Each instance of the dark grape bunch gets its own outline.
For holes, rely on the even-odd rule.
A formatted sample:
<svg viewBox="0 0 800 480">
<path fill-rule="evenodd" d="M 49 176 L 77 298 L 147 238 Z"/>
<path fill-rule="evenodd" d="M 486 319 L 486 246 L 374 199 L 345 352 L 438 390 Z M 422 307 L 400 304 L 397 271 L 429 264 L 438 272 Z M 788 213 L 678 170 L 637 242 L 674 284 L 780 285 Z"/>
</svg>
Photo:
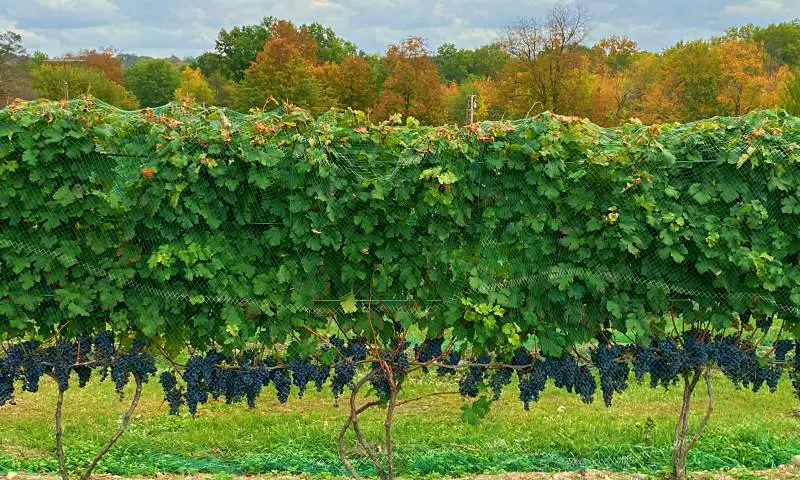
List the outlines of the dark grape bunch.
<svg viewBox="0 0 800 480">
<path fill-rule="evenodd" d="M 156 370 L 154 357 L 146 350 L 146 344 L 136 340 L 128 351 L 122 351 L 115 347 L 113 334 L 104 330 L 93 337 L 87 335 L 81 335 L 72 340 L 58 339 L 51 345 L 46 345 L 39 341 L 32 340 L 10 345 L 0 359 L 0 406 L 14 399 L 15 381 L 20 381 L 24 391 L 34 392 L 38 391 L 41 378 L 46 375 L 53 378 L 61 392 L 68 390 L 73 374 L 77 377 L 79 388 L 86 387 L 94 370 L 99 370 L 101 380 L 106 378 L 105 373 L 110 370 L 117 390 L 120 394 L 132 374 L 137 376 L 145 383 Z"/>
<path fill-rule="evenodd" d="M 604 402 L 606 406 L 611 406 L 614 393 L 624 392 L 627 388 L 627 381 L 630 371 L 628 362 L 624 355 L 626 353 L 622 346 L 609 344 L 600 344 L 592 353 L 592 359 L 599 372 L 600 378 L 600 385 Z"/>
<path fill-rule="evenodd" d="M 480 385 L 483 381 L 485 372 L 488 366 L 491 362 L 491 358 L 486 354 L 482 354 L 477 358 L 475 359 L 472 366 L 469 366 L 465 373 L 459 381 L 459 393 L 465 397 L 477 397 L 479 393 Z"/>
<path fill-rule="evenodd" d="M 527 369 L 517 371 L 519 386 L 519 397 L 523 404 L 525 410 L 528 410 L 531 402 L 535 402 L 539 400 L 540 393 L 544 390 L 548 377 L 546 368 L 543 361 L 538 360 L 533 363 L 531 367 Z"/>
<path fill-rule="evenodd" d="M 249 408 L 255 408 L 256 401 L 263 389 L 270 384 L 274 386 L 277 398 L 280 403 L 287 402 L 291 394 L 292 384 L 298 388 L 298 396 L 302 397 L 310 383 L 314 383 L 317 390 L 321 390 L 330 376 L 331 366 L 314 362 L 311 358 L 294 359 L 285 364 L 272 357 L 261 358 L 254 350 L 245 350 L 236 359 L 215 350 L 211 350 L 204 355 L 196 355 L 189 358 L 182 373 L 183 386 L 178 385 L 178 378 L 170 372 L 161 376 L 161 381 L 166 401 L 170 406 L 170 413 L 177 414 L 181 406 L 185 404 L 190 414 L 196 416 L 198 406 L 207 403 L 209 398 L 222 399 L 227 403 L 238 403 L 245 400 Z M 341 363 L 353 368 L 353 376 L 356 369 L 350 361 Z M 352 352 L 358 352 L 360 347 L 354 345 Z"/>
<path fill-rule="evenodd" d="M 398 387 L 402 382 L 410 366 L 410 364 L 407 352 L 408 344 L 406 343 L 394 348 L 390 347 L 381 351 L 380 358 L 381 362 L 376 361 L 372 363 L 372 367 L 370 383 L 380 398 L 388 398 L 391 393 L 391 385 L 384 364 L 391 369 L 392 379 Z"/>
<path fill-rule="evenodd" d="M 461 359 L 461 355 L 459 351 L 454 350 L 450 350 L 446 358 L 443 362 L 442 365 L 437 368 L 437 374 L 440 376 L 455 375 L 457 371 L 457 367 Z"/>
<path fill-rule="evenodd" d="M 764 358 L 765 347 L 758 347 L 735 335 L 711 337 L 707 332 L 689 331 L 675 337 L 652 339 L 648 344 L 620 345 L 613 343 L 611 334 L 601 336 L 598 345 L 591 350 L 590 363 L 585 365 L 578 353 L 565 352 L 558 356 L 542 356 L 521 348 L 495 358 L 486 352 L 462 365 L 462 353 L 454 349 L 443 350 L 443 338 L 427 339 L 410 351 L 408 342 L 381 350 L 369 347 L 363 337 L 346 341 L 333 337 L 325 348 L 338 354 L 332 364 L 323 364 L 311 357 L 291 359 L 287 362 L 249 350 L 242 351 L 234 357 L 214 350 L 190 357 L 180 373 L 174 368 L 158 375 L 170 413 L 177 414 L 184 405 L 195 416 L 199 405 L 221 398 L 228 403 L 245 402 L 252 409 L 263 390 L 271 384 L 279 401 L 287 402 L 295 386 L 298 397 L 302 397 L 312 383 L 319 392 L 328 383 L 335 398 L 353 384 L 361 364 L 376 395 L 384 400 L 392 392 L 384 365 L 391 367 L 394 381 L 400 386 L 413 365 L 421 363 L 436 366 L 439 376 L 459 373 L 458 388 L 462 396 L 475 398 L 485 391 L 492 400 L 498 400 L 517 372 L 519 398 L 525 407 L 538 400 L 549 379 L 554 386 L 576 394 L 586 403 L 592 402 L 599 387 L 605 404 L 610 405 L 614 394 L 626 390 L 631 368 L 640 383 L 649 374 L 651 387 L 669 388 L 684 377 L 707 367 L 716 367 L 736 385 L 757 391 L 764 387 L 775 392 L 784 371 L 788 372 L 796 393 L 800 399 L 800 370 L 795 363 L 800 343 L 786 339 L 777 340 Z M 111 332 L 100 332 L 92 337 L 82 336 L 70 341 L 62 339 L 49 345 L 33 340 L 6 346 L 0 359 L 0 406 L 13 400 L 17 381 L 25 391 L 36 392 L 43 375 L 52 377 L 64 392 L 76 378 L 78 387 L 84 387 L 96 370 L 102 379 L 109 375 L 120 395 L 133 375 L 146 383 L 156 372 L 155 361 L 144 341 L 134 340 L 127 349 L 116 343 Z"/>
</svg>

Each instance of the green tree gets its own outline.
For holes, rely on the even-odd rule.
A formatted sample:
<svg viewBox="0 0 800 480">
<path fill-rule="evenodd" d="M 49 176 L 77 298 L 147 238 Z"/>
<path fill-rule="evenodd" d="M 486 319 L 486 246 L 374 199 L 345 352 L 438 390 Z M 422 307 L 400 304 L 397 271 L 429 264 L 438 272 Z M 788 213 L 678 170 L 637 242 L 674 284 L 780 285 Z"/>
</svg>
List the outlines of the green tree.
<svg viewBox="0 0 800 480">
<path fill-rule="evenodd" d="M 132 65 L 124 74 L 124 84 L 139 100 L 143 107 L 153 107 L 163 105 L 170 102 L 174 97 L 174 93 L 181 81 L 180 73 L 170 61 L 163 59 L 150 59 L 140 61 Z"/>
<path fill-rule="evenodd" d="M 278 21 L 273 17 L 264 17 L 260 23 L 254 25 L 236 26 L 229 31 L 222 28 L 215 43 L 215 51 L 224 62 L 226 71 L 233 79 L 240 80 L 244 77 L 244 73 L 256 59 L 257 54 L 263 49 L 265 42 L 270 38 L 272 26 Z"/>
<path fill-rule="evenodd" d="M 340 64 L 347 58 L 357 54 L 357 49 L 356 45 L 337 36 L 332 29 L 315 22 L 311 24 L 301 26 L 300 30 L 313 38 L 317 45 L 317 57 L 319 62 L 334 62 Z"/>
<path fill-rule="evenodd" d="M 121 85 L 108 79 L 101 71 L 75 64 L 59 63 L 55 64 L 46 62 L 32 68 L 33 85 L 40 97 L 56 100 L 66 98 L 70 99 L 89 94 L 112 105 L 122 108 L 129 109 L 137 108 L 138 104 L 136 97 Z"/>
<path fill-rule="evenodd" d="M 469 72 L 471 76 L 495 78 L 509 60 L 511 58 L 500 43 L 493 43 L 476 48 L 471 53 L 471 58 Z"/>
<path fill-rule="evenodd" d="M 720 112 L 718 100 L 721 78 L 721 69 L 720 58 L 715 53 L 710 42 L 698 40 L 686 43 L 680 43 L 669 49 L 664 53 L 665 71 L 665 78 L 667 85 L 667 90 L 672 92 L 678 103 L 681 114 L 681 119 L 692 120 L 712 116 Z"/>
<path fill-rule="evenodd" d="M 766 51 L 779 65 L 800 66 L 800 18 L 792 21 L 772 24 L 765 27 L 756 26 L 752 24 L 731 28 L 726 31 L 725 38 L 757 41 L 763 44 Z"/>
<path fill-rule="evenodd" d="M 440 74 L 444 80 L 461 83 L 466 79 L 469 72 L 469 54 L 467 50 L 459 49 L 452 43 L 444 43 L 437 49 L 436 54 L 433 60 L 437 67 Z"/>
<path fill-rule="evenodd" d="M 231 78 L 231 73 L 228 69 L 228 64 L 225 58 L 217 52 L 205 52 L 192 60 L 189 64 L 190 68 L 199 68 L 206 77 L 209 77 L 215 74 L 220 74 L 228 78 Z"/>
</svg>

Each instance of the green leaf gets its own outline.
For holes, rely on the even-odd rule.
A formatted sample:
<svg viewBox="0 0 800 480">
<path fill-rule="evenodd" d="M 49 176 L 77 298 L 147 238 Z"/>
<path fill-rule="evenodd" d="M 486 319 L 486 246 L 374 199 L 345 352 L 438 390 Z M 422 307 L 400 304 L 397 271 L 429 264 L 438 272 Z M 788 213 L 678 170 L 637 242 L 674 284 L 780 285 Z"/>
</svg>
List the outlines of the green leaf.
<svg viewBox="0 0 800 480">
<path fill-rule="evenodd" d="M 356 304 L 356 300 L 354 294 L 350 293 L 340 300 L 340 304 L 342 309 L 345 314 L 349 314 L 354 313 L 358 310 Z"/>
<path fill-rule="evenodd" d="M 491 401 L 486 396 L 482 395 L 470 405 L 462 405 L 461 410 L 462 410 L 461 417 L 462 421 L 471 425 L 477 425 L 486 415 L 489 411 L 491 405 Z"/>
<path fill-rule="evenodd" d="M 622 318 L 622 310 L 620 305 L 616 302 L 612 300 L 607 300 L 606 305 L 607 310 L 616 318 Z"/>
<path fill-rule="evenodd" d="M 70 188 L 65 185 L 59 188 L 53 195 L 53 199 L 62 206 L 66 206 L 72 203 L 76 200 L 76 196 Z"/>
</svg>

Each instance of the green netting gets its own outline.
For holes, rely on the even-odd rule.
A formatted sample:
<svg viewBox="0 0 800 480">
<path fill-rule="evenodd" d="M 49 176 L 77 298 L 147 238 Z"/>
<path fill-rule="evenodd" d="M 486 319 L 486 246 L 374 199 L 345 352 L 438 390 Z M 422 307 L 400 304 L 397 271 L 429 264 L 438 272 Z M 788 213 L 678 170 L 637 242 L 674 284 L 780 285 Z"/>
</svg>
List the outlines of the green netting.
<svg viewBox="0 0 800 480">
<path fill-rule="evenodd" d="M 743 311 L 794 321 L 800 290 L 796 269 L 799 178 L 794 167 L 798 148 L 797 119 L 773 111 L 654 128 L 633 123 L 609 129 L 548 114 L 514 122 L 485 123 L 467 128 L 368 125 L 353 112 L 333 112 L 316 119 L 292 109 L 247 116 L 219 108 L 188 110 L 179 104 L 127 113 L 93 100 L 76 100 L 61 105 L 46 102 L 12 106 L 0 112 L 0 178 L 5 184 L 0 219 L 5 330 L 26 330 L 19 322 L 32 322 L 44 329 L 74 323 L 127 322 L 148 335 L 167 333 L 182 338 L 222 338 L 238 327 L 251 336 L 268 329 L 278 338 L 306 322 L 324 323 L 334 315 L 356 322 L 374 314 L 388 324 L 408 322 L 408 314 L 432 329 L 455 327 L 471 305 L 486 304 L 504 307 L 503 323 L 512 323 L 539 340 L 590 338 L 594 330 L 613 325 L 624 331 L 657 332 L 674 313 L 684 321 L 725 325 Z"/>
</svg>

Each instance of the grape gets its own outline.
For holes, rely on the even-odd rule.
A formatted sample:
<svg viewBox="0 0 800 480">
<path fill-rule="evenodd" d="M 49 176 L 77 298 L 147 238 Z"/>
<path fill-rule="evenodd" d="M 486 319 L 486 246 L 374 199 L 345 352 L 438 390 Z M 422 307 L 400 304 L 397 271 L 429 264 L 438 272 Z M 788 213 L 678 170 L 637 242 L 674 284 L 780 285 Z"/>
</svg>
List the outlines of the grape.
<svg viewBox="0 0 800 480">
<path fill-rule="evenodd" d="M 790 340 L 786 339 L 776 340 L 774 347 L 774 356 L 776 361 L 780 362 L 784 362 L 787 354 L 792 348 L 795 344 Z"/>
<path fill-rule="evenodd" d="M 409 369 L 410 364 L 406 353 L 407 343 L 405 343 L 398 348 L 391 348 L 381 352 L 380 358 L 391 368 L 393 379 L 397 387 L 401 383 L 406 371 Z M 372 362 L 372 371 L 370 383 L 380 398 L 388 398 L 391 393 L 391 388 L 387 373 L 381 363 L 377 362 Z"/>
<path fill-rule="evenodd" d="M 716 340 L 716 362 L 724 374 L 736 385 L 744 381 L 746 373 L 745 370 L 747 361 L 745 355 L 737 344 L 735 338 L 728 336 Z"/>
<path fill-rule="evenodd" d="M 575 391 L 581 398 L 584 403 L 589 404 L 593 402 L 594 396 L 597 386 L 596 382 L 589 369 L 587 366 L 580 366 L 578 372 L 575 384 Z"/>
<path fill-rule="evenodd" d="M 789 371 L 789 376 L 794 390 L 795 396 L 800 401 L 800 367 L 797 363 L 793 363 Z"/>
<path fill-rule="evenodd" d="M 451 375 L 456 374 L 456 368 L 460 361 L 461 353 L 452 349 L 448 354 L 447 358 L 444 363 L 445 366 L 438 367 L 437 372 L 438 376 Z"/>
<path fill-rule="evenodd" d="M 108 331 L 104 331 L 97 334 L 94 339 L 95 355 L 99 359 L 109 359 L 115 354 L 114 339 L 113 334 Z"/>
<path fill-rule="evenodd" d="M 8 364 L 12 363 L 5 358 L 0 358 L 0 406 L 2 406 L 13 398 L 14 392 L 14 384 L 15 372 L 9 368 Z"/>
<path fill-rule="evenodd" d="M 650 367 L 650 384 L 653 389 L 659 385 L 666 389 L 676 381 L 681 367 L 681 354 L 675 342 L 670 339 L 662 339 L 664 340 L 653 341 L 651 345 L 653 358 Z"/>
<path fill-rule="evenodd" d="M 572 392 L 575 384 L 575 381 L 578 370 L 578 366 L 574 357 L 570 353 L 565 353 L 558 357 L 547 357 L 544 362 L 544 367 L 547 374 L 554 381 L 554 385 L 558 388 L 565 388 L 568 392 Z"/>
<path fill-rule="evenodd" d="M 758 318 L 755 323 L 758 329 L 765 333 L 770 329 L 773 323 L 773 317 L 768 315 L 762 318 Z"/>
<path fill-rule="evenodd" d="M 277 397 L 280 403 L 286 403 L 289 397 L 292 382 L 287 369 L 283 368 L 272 370 L 271 376 L 271 380 L 275 387 L 277 392 Z"/>
<path fill-rule="evenodd" d="M 655 355 L 653 350 L 649 348 L 639 345 L 634 346 L 633 359 L 633 364 L 635 376 L 638 382 L 642 382 L 644 375 L 651 371 L 655 359 Z"/>
<path fill-rule="evenodd" d="M 76 372 L 79 380 L 79 388 L 83 388 L 87 385 L 89 381 L 91 376 L 92 370 L 91 368 L 85 365 L 74 366 L 73 370 Z"/>
<path fill-rule="evenodd" d="M 515 349 L 512 356 L 511 365 L 530 368 L 533 362 L 533 358 L 529 351 L 521 347 Z"/>
<path fill-rule="evenodd" d="M 316 367 L 308 360 L 303 360 L 301 361 L 290 361 L 288 367 L 292 374 L 294 384 L 299 388 L 298 397 L 302 398 L 308 383 L 315 379 L 317 372 Z"/>
<path fill-rule="evenodd" d="M 533 364 L 530 369 L 517 371 L 520 392 L 519 397 L 523 404 L 525 410 L 529 410 L 529 405 L 531 401 L 538 401 L 540 393 L 545 387 L 548 375 L 544 366 L 544 362 L 538 361 Z"/>
<path fill-rule="evenodd" d="M 484 365 L 490 363 L 490 358 L 484 354 L 474 361 L 477 365 L 469 367 L 466 372 L 459 381 L 459 393 L 465 397 L 477 397 L 479 392 L 479 385 L 483 380 L 485 367 Z"/>
<path fill-rule="evenodd" d="M 169 371 L 163 371 L 159 378 L 159 382 L 164 390 L 165 399 L 169 406 L 169 413 L 173 415 L 177 415 L 183 402 L 183 397 L 181 392 L 177 386 L 177 380 L 173 372 Z"/>
<path fill-rule="evenodd" d="M 777 389 L 778 384 L 783 372 L 783 367 L 779 366 L 772 366 L 767 368 L 765 379 L 767 385 L 771 393 L 775 393 Z"/>
<path fill-rule="evenodd" d="M 710 360 L 710 349 L 708 344 L 702 341 L 690 332 L 687 332 L 682 335 L 683 348 L 683 352 L 681 364 L 681 371 L 686 372 L 690 371 L 708 364 Z"/>
<path fill-rule="evenodd" d="M 623 349 L 618 345 L 599 345 L 592 353 L 592 359 L 600 374 L 600 385 L 605 406 L 611 406 L 614 392 L 623 392 L 627 387 L 627 380 L 629 373 L 629 367 L 627 362 L 622 359 Z"/>
<path fill-rule="evenodd" d="M 37 392 L 38 390 L 41 377 L 45 374 L 46 368 L 41 362 L 36 360 L 33 355 L 26 357 L 23 363 L 23 390 L 29 392 Z"/>
<path fill-rule="evenodd" d="M 351 339 L 348 345 L 347 352 L 347 356 L 355 362 L 364 361 L 367 357 L 366 340 L 362 338 Z"/>
<path fill-rule="evenodd" d="M 330 375 L 331 367 L 330 365 L 324 365 L 320 364 L 316 366 L 314 377 L 315 384 L 317 392 L 321 392 L 324 385 Z"/>
<path fill-rule="evenodd" d="M 334 397 L 337 398 L 342 394 L 345 386 L 351 384 L 356 372 L 356 369 L 352 362 L 345 360 L 336 363 L 334 367 L 334 376 L 331 383 L 331 387 Z"/>
<path fill-rule="evenodd" d="M 437 338 L 433 339 L 426 339 L 416 350 L 416 356 L 418 361 L 423 362 L 427 362 L 438 359 L 442 354 L 442 347 L 444 339 L 442 338 Z"/>
<path fill-rule="evenodd" d="M 328 342 L 343 356 L 347 356 L 347 350 L 344 343 L 342 339 L 341 339 L 336 336 L 331 336 Z"/>
<path fill-rule="evenodd" d="M 184 369 L 182 377 L 186 385 L 185 398 L 186 404 L 189 411 L 193 416 L 196 415 L 198 404 L 206 403 L 208 399 L 208 390 L 206 385 L 203 380 L 207 375 L 208 370 L 207 359 L 199 356 L 192 356 L 188 361 Z"/>
<path fill-rule="evenodd" d="M 490 376 L 489 381 L 493 394 L 493 400 L 499 400 L 503 388 L 511 382 L 514 369 L 507 367 L 502 367 L 498 369 Z"/>
</svg>

